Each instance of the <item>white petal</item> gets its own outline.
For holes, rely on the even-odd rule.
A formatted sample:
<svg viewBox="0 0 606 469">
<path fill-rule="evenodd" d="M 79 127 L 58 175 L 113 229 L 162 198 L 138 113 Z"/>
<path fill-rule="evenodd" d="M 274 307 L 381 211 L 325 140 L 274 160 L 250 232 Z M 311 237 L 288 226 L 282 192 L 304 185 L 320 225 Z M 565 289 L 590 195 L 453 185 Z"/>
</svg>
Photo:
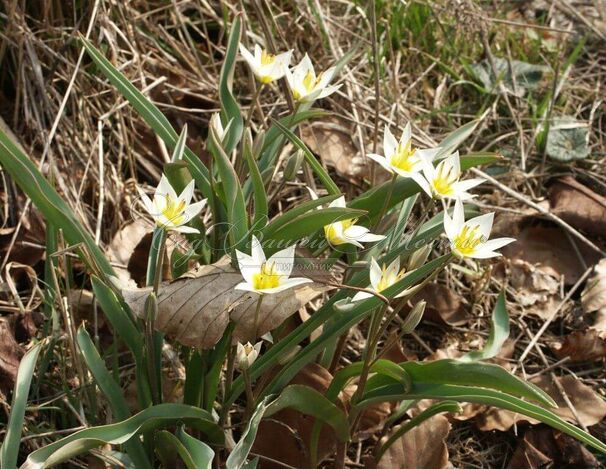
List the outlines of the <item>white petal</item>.
<svg viewBox="0 0 606 469">
<path fill-rule="evenodd" d="M 352 298 L 351 301 L 354 302 L 355 302 L 367 299 L 372 297 L 373 295 L 370 293 L 362 291 L 358 291 Z"/>
<path fill-rule="evenodd" d="M 263 50 L 259 44 L 255 44 L 254 47 L 254 54 L 255 62 L 260 62 L 262 55 Z"/>
<path fill-rule="evenodd" d="M 257 62 L 255 58 L 241 42 L 239 45 L 239 49 L 240 53 L 249 66 L 252 67 L 256 66 Z M 258 47 L 256 44 L 255 49 Z"/>
<path fill-rule="evenodd" d="M 453 220 L 452 218 L 453 223 L 454 231 L 458 234 L 462 228 L 465 223 L 464 207 L 462 201 L 458 198 L 454 205 L 453 216 Z"/>
<path fill-rule="evenodd" d="M 316 99 L 321 99 L 326 97 L 332 94 L 337 91 L 341 88 L 342 84 L 337 84 L 339 85 L 328 86 L 323 89 L 322 90 L 319 94 Z"/>
<path fill-rule="evenodd" d="M 163 197 L 168 194 L 171 199 L 177 200 L 177 195 L 174 189 L 171 185 L 167 177 L 162 173 L 161 179 L 158 186 L 156 190 L 156 195 L 159 195 Z"/>
<path fill-rule="evenodd" d="M 487 240 L 489 238 L 493 223 L 494 215 L 494 211 L 474 218 L 466 222 L 466 226 L 467 225 L 471 227 L 478 226 L 480 234 Z"/>
<path fill-rule="evenodd" d="M 385 126 L 384 133 L 384 156 L 388 159 L 394 154 L 398 143 L 388 126 Z"/>
<path fill-rule="evenodd" d="M 435 157 L 441 150 L 441 148 L 437 147 L 438 148 L 428 149 L 417 149 L 416 154 L 418 157 L 429 160 L 430 161 L 434 161 Z"/>
<path fill-rule="evenodd" d="M 252 285 L 246 282 L 241 282 L 234 287 L 234 290 L 247 291 L 253 292 L 256 293 L 263 293 L 259 290 L 256 290 Z"/>
<path fill-rule="evenodd" d="M 400 258 L 396 257 L 390 264 L 387 269 L 386 274 L 391 277 L 391 276 L 395 277 L 398 273 L 400 269 Z"/>
<path fill-rule="evenodd" d="M 501 257 L 499 256 L 503 255 L 497 252 L 486 250 L 476 250 L 476 251 L 466 256 L 468 257 L 478 259 L 485 259 L 497 257 Z"/>
<path fill-rule="evenodd" d="M 192 179 L 186 186 L 182 192 L 179 197 L 179 199 L 185 201 L 186 205 L 190 205 L 189 204 L 192 198 L 195 186 L 195 181 Z"/>
<path fill-rule="evenodd" d="M 503 247 L 517 240 L 514 238 L 502 237 L 500 238 L 496 238 L 488 241 L 480 246 L 479 245 L 478 251 L 494 251 Z"/>
<path fill-rule="evenodd" d="M 236 255 L 240 272 L 247 283 L 252 285 L 253 281 L 253 276 L 261 270 L 261 264 L 257 262 L 254 258 L 236 249 Z"/>
<path fill-rule="evenodd" d="M 385 237 L 384 235 L 380 235 L 369 233 L 368 233 L 358 238 L 359 241 L 364 242 L 374 242 L 383 240 Z"/>
<path fill-rule="evenodd" d="M 261 349 L 262 345 L 262 341 L 260 341 L 256 343 L 253 348 L 257 353 L 257 357 L 259 353 L 260 354 Z"/>
<path fill-rule="evenodd" d="M 393 170 L 391 166 L 386 159 L 386 158 L 380 155 L 374 154 L 367 154 L 367 158 L 368 157 L 379 164 L 385 169 L 392 174 Z"/>
<path fill-rule="evenodd" d="M 409 177 L 414 180 L 425 193 L 430 197 L 434 196 L 433 195 L 430 183 L 428 181 L 424 176 L 419 173 L 413 173 L 409 175 Z"/>
<path fill-rule="evenodd" d="M 318 86 L 322 88 L 326 88 L 333 78 L 336 71 L 336 67 L 330 67 L 330 68 L 323 72 L 319 82 Z"/>
<path fill-rule="evenodd" d="M 410 122 L 408 122 L 405 127 L 401 137 L 400 140 L 400 144 L 402 145 L 406 145 L 411 139 L 411 126 Z"/>
<path fill-rule="evenodd" d="M 189 205 L 185 207 L 184 212 L 187 221 L 191 220 L 193 218 L 203 209 L 206 204 L 206 199 L 203 199 L 202 201 L 195 203 Z"/>
<path fill-rule="evenodd" d="M 252 235 L 251 248 L 251 255 L 254 260 L 258 263 L 259 267 L 266 262 L 266 257 L 262 248 L 261 242 L 257 239 L 255 235 Z"/>
<path fill-rule="evenodd" d="M 378 284 L 380 283 L 382 274 L 382 268 L 372 256 L 369 270 L 369 274 L 370 282 L 374 290 L 378 290 Z"/>
<path fill-rule="evenodd" d="M 173 230 L 185 234 L 199 234 L 200 232 L 198 229 L 184 225 L 179 225 L 181 226 L 174 227 Z"/>
<path fill-rule="evenodd" d="M 330 203 L 329 206 L 330 207 L 346 208 L 345 196 L 341 196 Z"/>
<path fill-rule="evenodd" d="M 313 65 L 307 53 L 306 52 L 302 60 L 297 64 L 296 69 L 297 73 L 300 73 L 302 78 L 303 77 L 309 72 L 311 73 L 314 78 L 316 77 Z"/>
<path fill-rule="evenodd" d="M 465 192 L 485 182 L 485 179 L 477 178 L 472 178 L 474 179 L 469 179 L 461 181 L 455 182 L 454 187 L 455 191 Z"/>
<path fill-rule="evenodd" d="M 146 210 L 150 215 L 155 216 L 157 215 L 155 207 L 148 195 L 144 192 L 141 188 L 137 187 L 141 200 Z"/>
<path fill-rule="evenodd" d="M 461 171 L 459 152 L 457 151 L 444 160 L 448 162 L 447 164 L 451 165 L 454 169 L 454 173 L 458 179 L 459 175 L 460 177 Z"/>
<path fill-rule="evenodd" d="M 358 225 L 353 225 L 343 230 L 343 235 L 346 239 L 350 239 L 357 240 L 364 235 L 369 232 L 369 229 L 365 227 Z"/>
<path fill-rule="evenodd" d="M 275 264 L 275 270 L 279 275 L 287 277 L 291 274 L 294 264 L 295 245 L 293 245 L 276 253 L 268 259 L 268 265 Z"/>
</svg>

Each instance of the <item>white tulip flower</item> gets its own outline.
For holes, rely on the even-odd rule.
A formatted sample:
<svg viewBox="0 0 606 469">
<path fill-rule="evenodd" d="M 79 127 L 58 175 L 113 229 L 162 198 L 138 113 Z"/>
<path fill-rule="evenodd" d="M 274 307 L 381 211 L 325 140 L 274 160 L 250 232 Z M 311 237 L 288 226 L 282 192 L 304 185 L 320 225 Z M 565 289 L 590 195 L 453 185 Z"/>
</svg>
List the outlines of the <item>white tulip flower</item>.
<svg viewBox="0 0 606 469">
<path fill-rule="evenodd" d="M 460 159 L 458 151 L 439 162 L 434 168 L 432 161 L 422 160 L 422 168 L 424 179 L 416 181 L 430 197 L 438 199 L 455 199 L 468 200 L 475 197 L 467 192 L 485 181 L 484 179 L 476 178 L 460 181 L 461 173 Z"/>
<path fill-rule="evenodd" d="M 492 228 L 494 216 L 494 212 L 479 216 L 465 222 L 463 204 L 461 200 L 457 199 L 454 209 L 452 220 L 446 211 L 444 213 L 444 227 L 446 235 L 450 242 L 453 253 L 458 257 L 467 257 L 479 259 L 496 257 L 502 255 L 494 251 L 510 243 L 515 241 L 515 239 L 506 237 L 489 240 L 490 233 Z"/>
<path fill-rule="evenodd" d="M 206 205 L 206 200 L 194 203 L 190 203 L 193 195 L 195 182 L 192 179 L 179 196 L 163 173 L 159 184 L 155 191 L 153 202 L 139 187 L 138 189 L 145 208 L 155 221 L 156 225 L 166 230 L 172 230 L 184 233 L 199 233 L 198 229 L 184 225 L 192 220 L 202 209 Z"/>
<path fill-rule="evenodd" d="M 216 112 L 211 117 L 210 121 L 210 125 L 214 130 L 219 142 L 223 141 L 233 121 L 232 118 L 224 128 L 221 120 L 220 113 Z"/>
<path fill-rule="evenodd" d="M 400 270 L 400 258 L 395 258 L 387 268 L 384 264 L 381 268 L 374 258 L 371 258 L 370 268 L 369 273 L 372 290 L 377 293 L 380 293 L 402 279 L 405 273 L 405 269 Z M 370 292 L 359 291 L 352 299 L 352 301 L 360 301 L 374 296 Z M 394 297 L 397 298 L 401 297 L 408 293 L 409 290 L 405 290 Z"/>
<path fill-rule="evenodd" d="M 264 84 L 268 84 L 283 77 L 286 73 L 291 59 L 292 50 L 276 55 L 270 53 L 263 49 L 257 44 L 254 47 L 254 54 L 250 53 L 243 44 L 240 43 L 239 48 L 241 54 L 251 69 L 258 81 Z"/>
<path fill-rule="evenodd" d="M 360 243 L 367 242 L 374 242 L 382 240 L 386 237 L 382 235 L 371 234 L 368 228 L 362 226 L 356 225 L 356 219 L 349 219 L 335 222 L 325 226 L 324 229 L 326 238 L 331 245 L 335 246 L 343 244 L 351 244 L 361 248 L 364 246 Z M 346 208 L 345 197 L 341 196 L 329 204 L 329 207 L 333 207 Z"/>
<path fill-rule="evenodd" d="M 336 85 L 328 86 L 333 78 L 336 68 L 332 67 L 317 76 L 313 66 L 307 54 L 306 53 L 301 62 L 292 68 L 287 70 L 286 75 L 287 80 L 292 93 L 295 100 L 306 103 L 326 97 L 338 90 L 341 85 Z"/>
<path fill-rule="evenodd" d="M 440 148 L 430 149 L 417 149 L 412 146 L 411 124 L 407 123 L 401 137 L 399 142 L 398 142 L 387 125 L 384 130 L 384 155 L 368 154 L 368 157 L 372 159 L 378 163 L 389 172 L 404 177 L 410 177 L 416 180 L 423 178 L 419 173 L 422 169 L 422 160 L 432 161 Z"/>
<path fill-rule="evenodd" d="M 235 290 L 241 290 L 254 292 L 260 294 L 272 294 L 303 284 L 312 282 L 312 279 L 302 278 L 289 278 L 294 265 L 294 261 L 295 245 L 291 246 L 275 254 L 267 260 L 260 242 L 253 234 L 252 239 L 252 247 L 250 256 L 237 250 L 236 253 L 240 271 L 245 281 L 235 286 Z"/>
<path fill-rule="evenodd" d="M 259 356 L 262 344 L 261 340 L 254 345 L 254 346 L 249 342 L 243 345 L 243 344 L 239 342 L 237 343 L 236 362 L 238 367 L 241 371 L 248 370 Z"/>
</svg>

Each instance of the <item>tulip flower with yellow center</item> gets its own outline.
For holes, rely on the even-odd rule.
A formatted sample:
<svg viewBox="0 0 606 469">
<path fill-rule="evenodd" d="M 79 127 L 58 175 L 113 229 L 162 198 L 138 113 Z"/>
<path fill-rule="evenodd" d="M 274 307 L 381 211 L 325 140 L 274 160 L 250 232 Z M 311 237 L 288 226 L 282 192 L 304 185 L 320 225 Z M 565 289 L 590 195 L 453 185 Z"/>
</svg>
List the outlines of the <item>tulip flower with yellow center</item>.
<svg viewBox="0 0 606 469">
<path fill-rule="evenodd" d="M 361 248 L 364 246 L 360 243 L 380 241 L 386 237 L 382 235 L 371 234 L 368 228 L 362 226 L 356 225 L 356 219 L 350 219 L 335 222 L 325 226 L 324 228 L 326 239 L 332 246 L 336 246 L 344 244 L 351 244 Z M 329 207 L 337 207 L 346 208 L 345 198 L 342 196 L 329 204 Z"/>
<path fill-rule="evenodd" d="M 374 258 L 371 258 L 370 268 L 369 273 L 371 288 L 374 292 L 379 293 L 395 284 L 397 282 L 402 279 L 405 273 L 405 269 L 400 270 L 400 258 L 395 258 L 387 268 L 384 264 L 381 268 Z M 352 301 L 360 301 L 374 296 L 370 292 L 359 291 L 352 299 Z M 398 298 L 407 294 L 411 290 L 407 289 L 394 296 Z"/>
<path fill-rule="evenodd" d="M 490 233 L 493 223 L 494 213 L 490 213 L 465 221 L 463 204 L 461 200 L 457 199 L 453 212 L 452 219 L 445 210 L 444 215 L 444 230 L 450 242 L 453 253 L 459 257 L 466 257 L 479 259 L 496 257 L 502 255 L 495 250 L 515 241 L 515 239 L 506 237 L 489 240 Z"/>
<path fill-rule="evenodd" d="M 399 175 L 403 177 L 410 177 L 416 180 L 422 178 L 419 173 L 422 169 L 423 160 L 432 161 L 440 149 L 422 149 L 414 148 L 412 143 L 411 126 L 408 122 L 398 142 L 387 125 L 384 132 L 384 155 L 368 154 L 368 157 L 380 164 L 384 169 L 393 174 Z"/>
<path fill-rule="evenodd" d="M 485 181 L 483 179 L 477 178 L 460 181 L 461 172 L 459 152 L 455 152 L 443 160 L 434 167 L 430 161 L 424 160 L 422 163 L 424 179 L 416 180 L 423 190 L 431 197 L 438 199 L 456 199 L 467 200 L 475 197 L 467 192 Z"/>
<path fill-rule="evenodd" d="M 195 182 L 192 180 L 178 196 L 165 175 L 162 175 L 160 182 L 154 194 L 153 201 L 139 188 L 141 199 L 145 208 L 152 217 L 157 225 L 166 230 L 172 230 L 184 233 L 199 233 L 199 230 L 185 225 L 201 211 L 207 201 L 205 200 L 195 203 L 190 203 L 193 196 Z"/>
<path fill-rule="evenodd" d="M 286 77 L 293 96 L 296 101 L 305 102 L 309 102 L 326 97 L 335 92 L 341 85 L 329 86 L 330 81 L 332 80 L 336 69 L 332 67 L 316 76 L 314 68 L 307 54 L 306 53 L 301 62 L 286 72 Z"/>
<path fill-rule="evenodd" d="M 260 242 L 253 234 L 252 239 L 252 243 L 251 256 L 236 250 L 240 271 L 245 281 L 235 286 L 235 290 L 241 290 L 254 292 L 261 295 L 277 293 L 290 288 L 306 283 L 312 282 L 312 279 L 302 278 L 289 278 L 294 265 L 294 257 L 295 245 L 278 252 L 267 260 Z"/>
<path fill-rule="evenodd" d="M 238 342 L 237 345 L 236 357 L 236 361 L 238 368 L 242 371 L 248 370 L 256 360 L 260 353 L 262 342 L 258 342 L 253 346 L 249 341 L 245 344 Z"/>
<path fill-rule="evenodd" d="M 258 81 L 264 84 L 268 84 L 283 77 L 286 74 L 292 53 L 292 50 L 276 55 L 270 53 L 263 49 L 258 45 L 254 45 L 254 54 L 250 53 L 242 43 L 239 47 L 241 54 L 251 69 Z"/>
</svg>

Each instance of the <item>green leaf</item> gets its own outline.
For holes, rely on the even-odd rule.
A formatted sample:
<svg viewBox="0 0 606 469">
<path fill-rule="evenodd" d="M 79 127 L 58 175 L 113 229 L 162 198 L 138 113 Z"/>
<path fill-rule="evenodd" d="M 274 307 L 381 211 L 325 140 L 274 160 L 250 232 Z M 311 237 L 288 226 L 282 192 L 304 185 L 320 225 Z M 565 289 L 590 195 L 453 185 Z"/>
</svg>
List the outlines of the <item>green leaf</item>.
<svg viewBox="0 0 606 469">
<path fill-rule="evenodd" d="M 179 137 L 168 120 L 157 107 L 148 99 L 122 74 L 87 40 L 82 35 L 80 39 L 85 49 L 104 75 L 133 106 L 147 123 L 169 148 L 175 148 Z M 213 196 L 208 169 L 202 162 L 189 148 L 185 147 L 184 152 L 184 159 L 190 164 L 190 171 L 196 182 L 197 187 L 201 190 L 205 197 L 212 200 Z"/>
<path fill-rule="evenodd" d="M 0 130 L 0 164 L 43 214 L 47 220 L 57 227 L 61 227 L 66 241 L 73 246 L 82 244 L 86 247 L 86 251 L 91 255 L 98 268 L 108 275 L 115 275 L 113 269 L 100 248 L 83 226 L 72 210 L 43 176 L 30 158 L 21 151 L 17 145 L 4 133 Z"/>
<path fill-rule="evenodd" d="M 228 39 L 226 51 L 219 79 L 219 95 L 221 106 L 221 119 L 224 126 L 231 121 L 231 125 L 227 134 L 223 142 L 227 154 L 231 153 L 239 142 L 242 135 L 243 127 L 243 120 L 239 106 L 233 95 L 233 77 L 241 34 L 241 18 L 238 14 L 233 21 Z"/>
<path fill-rule="evenodd" d="M 230 228 L 229 233 L 231 240 L 231 245 L 232 249 L 241 247 L 248 239 L 248 216 L 245 202 L 241 186 L 237 175 L 214 130 L 211 125 L 210 132 L 209 149 L 214 158 L 221 180 L 225 196 L 224 202 L 227 210 L 227 217 Z"/>
<path fill-rule="evenodd" d="M 42 347 L 42 343 L 38 343 L 27 352 L 23 357 L 19 365 L 11 406 L 11 410 L 2 447 L 0 451 L 0 466 L 4 469 L 16 469 L 21 437 L 21 435 L 24 425 L 24 420 L 29 391 L 37 360 L 40 351 Z"/>
<path fill-rule="evenodd" d="M 551 411 L 496 390 L 453 385 L 419 383 L 415 382 L 411 391 L 404 394 L 392 395 L 387 399 L 443 399 L 484 404 L 508 410 L 536 419 L 581 441 L 606 454 L 606 444 L 575 426 L 563 420 Z M 377 401 L 374 397 L 369 395 L 369 398 L 359 404 L 364 407 Z M 386 388 L 383 393 L 390 393 Z M 386 396 L 382 396 L 380 400 L 384 400 Z"/>
<path fill-rule="evenodd" d="M 547 136 L 546 151 L 547 155 L 554 160 L 562 162 L 566 162 L 588 158 L 590 151 L 588 144 L 588 127 L 586 123 L 576 121 L 572 116 L 563 116 L 565 117 L 555 118 L 550 124 Z"/>
<path fill-rule="evenodd" d="M 214 456 L 214 451 L 205 443 L 189 435 L 180 427 L 177 431 L 177 436 L 167 431 L 161 431 L 155 436 L 156 440 L 156 447 L 164 449 L 171 446 L 175 452 L 180 456 L 188 469 L 211 469 Z M 169 468 L 174 466 L 165 466 Z"/>
<path fill-rule="evenodd" d="M 320 162 L 315 157 L 302 140 L 298 137 L 287 127 L 274 119 L 274 123 L 277 127 L 291 143 L 303 151 L 307 162 L 318 177 L 327 191 L 332 195 L 341 194 L 341 191 L 331 178 Z"/>
<path fill-rule="evenodd" d="M 481 120 L 476 119 L 471 121 L 448 134 L 440 143 L 439 146 L 440 150 L 435 157 L 437 159 L 448 156 L 456 150 L 461 144 L 465 140 L 473 133 Z M 463 163 L 462 168 L 463 170 Z"/>
<path fill-rule="evenodd" d="M 538 387 L 517 377 L 498 365 L 485 363 L 463 362 L 452 359 L 444 359 L 428 362 L 407 362 L 400 365 L 410 376 L 413 383 L 421 382 L 435 384 L 456 384 L 474 386 L 479 386 L 504 392 L 517 396 L 527 398 L 545 405 L 554 407 L 557 405 L 550 396 Z"/>
<path fill-rule="evenodd" d="M 471 351 L 459 358 L 459 361 L 474 361 L 490 359 L 496 356 L 509 336 L 510 331 L 509 324 L 509 317 L 507 313 L 505 298 L 505 291 L 501 291 L 491 317 L 491 328 L 490 333 L 483 350 L 479 351 Z"/>
<path fill-rule="evenodd" d="M 226 462 L 226 469 L 240 469 L 245 467 L 248 456 L 256 438 L 259 424 L 269 405 L 269 401 L 272 399 L 269 395 L 259 403 L 247 424 L 245 429 L 236 445 L 230 453 Z"/>
<path fill-rule="evenodd" d="M 495 94 L 500 94 L 497 84 L 501 82 L 509 93 L 521 97 L 525 95 L 526 91 L 536 89 L 540 84 L 543 77 L 550 69 L 545 66 L 532 64 L 516 60 L 509 60 L 497 57 L 492 58 L 497 75 L 495 76 L 490 59 L 485 59 L 478 63 L 471 65 L 472 72 L 476 79 L 481 82 L 485 89 L 489 92 Z"/>
<path fill-rule="evenodd" d="M 302 385 L 290 385 L 285 388 L 277 399 L 270 404 L 265 414 L 268 417 L 286 408 L 292 408 L 303 414 L 312 416 L 317 419 L 328 425 L 334 430 L 337 437 L 340 441 L 344 442 L 349 439 L 349 427 L 347 418 L 342 410 L 316 390 L 310 387 Z"/>
<path fill-rule="evenodd" d="M 77 342 L 83 357 L 97 384 L 108 400 L 114 415 L 117 420 L 123 420 L 131 416 L 130 411 L 120 387 L 106 367 L 94 344 L 83 325 L 78 329 L 77 336 Z M 150 468 L 152 467 L 148 459 L 143 446 L 140 441 L 133 439 L 124 443 L 126 451 L 135 464 L 137 468 Z"/>
<path fill-rule="evenodd" d="M 462 411 L 460 405 L 454 401 L 442 401 L 427 408 L 417 415 L 413 417 L 402 425 L 390 435 L 386 442 L 381 446 L 377 453 L 376 460 L 378 462 L 388 448 L 407 432 L 418 426 L 426 420 L 435 415 L 445 412 L 457 413 Z"/>
<path fill-rule="evenodd" d="M 154 430 L 182 422 L 200 430 L 209 437 L 209 442 L 213 444 L 223 444 L 223 433 L 221 429 L 214 421 L 210 413 L 195 407 L 179 404 L 161 404 L 148 408 L 129 418 L 118 423 L 84 429 L 70 435 L 35 451 L 31 452 L 21 469 L 41 469 L 55 465 L 85 453 L 99 446 L 108 444 L 113 445 L 122 444 L 139 435 Z"/>
</svg>

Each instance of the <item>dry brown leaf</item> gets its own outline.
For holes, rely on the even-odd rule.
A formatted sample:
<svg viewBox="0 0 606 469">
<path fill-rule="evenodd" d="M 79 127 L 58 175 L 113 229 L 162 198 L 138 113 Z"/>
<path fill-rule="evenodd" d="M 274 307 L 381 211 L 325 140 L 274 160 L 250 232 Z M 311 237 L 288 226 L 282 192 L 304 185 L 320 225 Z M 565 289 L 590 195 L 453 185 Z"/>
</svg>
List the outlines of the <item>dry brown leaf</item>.
<svg viewBox="0 0 606 469">
<path fill-rule="evenodd" d="M 541 467 L 587 469 L 601 467 L 593 454 L 588 450 L 576 439 L 545 426 L 540 426 L 526 431 L 506 469 L 533 469 Z"/>
<path fill-rule="evenodd" d="M 352 133 L 351 129 L 338 119 L 335 118 L 321 123 L 315 123 L 311 125 L 302 127 L 301 132 L 301 137 L 311 151 L 318 155 L 326 165 L 334 167 L 338 174 L 349 179 L 359 179 L 366 176 L 370 168 L 365 164 L 351 137 Z"/>
<path fill-rule="evenodd" d="M 596 312 L 596 316 L 594 322 L 593 327 L 600 332 L 606 331 L 606 257 L 596 264 L 593 275 L 588 281 L 581 295 L 581 301 L 584 311 L 588 313 Z"/>
<path fill-rule="evenodd" d="M 582 423 L 586 426 L 591 426 L 596 424 L 606 417 L 606 402 L 589 387 L 573 376 L 557 377 L 574 407 Z M 494 430 L 507 431 L 517 422 L 524 421 L 534 424 L 540 423 L 531 418 L 502 409 L 490 408 L 487 411 L 478 415 L 478 426 L 481 430 L 488 431 Z M 558 409 L 550 409 L 560 417 L 576 425 L 577 420 L 556 387 L 548 376 L 541 376 L 530 381 L 545 391 L 557 402 Z"/>
<path fill-rule="evenodd" d="M 315 419 L 290 409 L 285 409 L 260 422 L 257 437 L 252 448 L 252 452 L 294 467 L 306 468 L 310 466 L 308 447 Z M 325 369 L 316 363 L 311 363 L 301 370 L 290 383 L 308 386 L 323 394 L 327 391 L 333 376 Z M 320 461 L 333 452 L 336 444 L 336 436 L 330 427 L 323 425 L 318 447 L 318 457 Z M 264 459 L 261 464 L 264 469 L 283 469 L 283 465 Z"/>
<path fill-rule="evenodd" d="M 185 345 L 206 349 L 215 345 L 221 337 L 230 319 L 236 324 L 233 334 L 234 341 L 251 341 L 275 328 L 296 311 L 321 293 L 326 288 L 312 284 L 307 284 L 275 294 L 265 296 L 262 303 L 256 335 L 254 329 L 254 318 L 258 295 L 248 292 L 234 290 L 235 285 L 242 281 L 242 275 L 230 265 L 229 258 L 225 257 L 215 264 L 202 266 L 169 283 L 163 283 L 159 289 L 158 302 L 158 312 L 155 327 Z M 144 317 L 144 305 L 151 288 L 127 289 L 122 291 L 125 300 L 138 317 Z"/>
<path fill-rule="evenodd" d="M 0 317 L 0 393 L 7 395 L 12 391 L 17 375 L 19 365 L 23 352 L 20 346 L 15 339 L 13 329 L 10 324 L 8 319 Z"/>
<path fill-rule="evenodd" d="M 392 445 L 388 449 L 376 466 L 371 462 L 365 466 L 369 469 L 375 467 L 379 469 L 443 469 L 448 467 L 448 450 L 445 442 L 451 428 L 449 420 L 444 415 L 435 415 L 418 426 L 407 432 Z"/>
<path fill-rule="evenodd" d="M 576 331 L 549 345 L 555 355 L 559 358 L 569 357 L 572 362 L 599 360 L 606 357 L 606 333 L 598 331 L 594 329 L 587 329 L 583 331 Z"/>
<path fill-rule="evenodd" d="M 427 303 L 425 310 L 424 317 L 435 322 L 450 325 L 460 325 L 466 323 L 468 311 L 461 297 L 456 293 L 444 285 L 437 283 L 432 283 L 425 286 L 422 290 L 415 294 L 412 300 L 413 304 L 424 299 Z"/>
<path fill-rule="evenodd" d="M 571 176 L 566 176 L 556 180 L 549 188 L 549 194 L 551 209 L 558 216 L 574 227 L 587 233 L 600 237 L 606 233 L 606 198 L 598 194 L 576 180 Z"/>
</svg>

